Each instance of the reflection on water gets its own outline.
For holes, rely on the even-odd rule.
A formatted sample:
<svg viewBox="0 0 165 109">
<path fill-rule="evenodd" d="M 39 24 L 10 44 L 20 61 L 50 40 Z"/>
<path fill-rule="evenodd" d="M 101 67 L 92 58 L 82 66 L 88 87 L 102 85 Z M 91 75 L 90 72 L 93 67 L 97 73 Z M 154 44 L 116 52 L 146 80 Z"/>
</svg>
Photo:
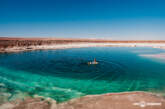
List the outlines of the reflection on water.
<svg viewBox="0 0 165 109">
<path fill-rule="evenodd" d="M 138 56 L 138 55 L 144 52 L 139 51 L 145 51 L 145 54 L 148 49 L 150 54 L 153 50 L 154 53 L 165 52 L 158 49 L 144 48 L 129 48 L 102 47 L 98 48 L 81 48 L 61 50 L 37 51 L 25 52 L 21 53 L 1 54 L 0 57 L 0 92 L 6 95 L 8 100 L 12 100 L 18 98 L 23 98 L 27 96 L 32 96 L 37 95 L 54 98 L 58 101 L 64 101 L 68 100 L 72 98 L 83 96 L 89 94 L 99 94 L 111 92 L 136 91 L 164 91 L 165 87 L 165 81 L 164 83 L 165 73 L 165 64 L 161 63 L 157 61 L 151 61 L 150 59 Z M 88 65 L 87 62 L 92 61 L 95 57 L 100 64 L 94 65 Z"/>
</svg>

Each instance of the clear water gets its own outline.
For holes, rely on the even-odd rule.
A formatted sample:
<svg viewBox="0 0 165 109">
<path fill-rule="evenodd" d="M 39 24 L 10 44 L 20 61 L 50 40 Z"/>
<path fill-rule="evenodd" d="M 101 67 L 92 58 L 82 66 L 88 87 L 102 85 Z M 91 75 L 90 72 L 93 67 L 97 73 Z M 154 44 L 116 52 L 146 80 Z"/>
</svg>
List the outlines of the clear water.
<svg viewBox="0 0 165 109">
<path fill-rule="evenodd" d="M 165 92 L 165 61 L 161 60 L 154 59 L 138 56 L 141 54 L 148 54 L 161 53 L 165 52 L 165 51 L 159 49 L 147 48 L 142 48 L 102 47 L 96 47 L 92 48 L 79 48 L 60 50 L 36 51 L 4 54 L 0 54 L 0 92 L 9 93 L 8 99 L 10 100 L 18 98 L 21 96 L 32 96 L 37 95 L 46 97 L 50 97 L 60 102 L 68 100 L 74 98 L 90 94 L 100 94 L 113 92 L 136 91 L 146 91 Z M 95 57 L 99 63 L 98 65 L 88 65 L 87 62 L 92 61 Z"/>
</svg>

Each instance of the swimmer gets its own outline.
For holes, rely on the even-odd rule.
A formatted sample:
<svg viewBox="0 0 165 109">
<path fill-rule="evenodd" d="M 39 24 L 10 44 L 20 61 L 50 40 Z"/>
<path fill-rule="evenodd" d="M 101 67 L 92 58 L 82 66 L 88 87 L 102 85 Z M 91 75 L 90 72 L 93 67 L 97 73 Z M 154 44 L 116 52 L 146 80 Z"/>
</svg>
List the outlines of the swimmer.
<svg viewBox="0 0 165 109">
<path fill-rule="evenodd" d="M 88 62 L 88 64 L 98 64 L 98 61 L 97 63 L 96 59 L 95 57 L 93 62 Z"/>
</svg>

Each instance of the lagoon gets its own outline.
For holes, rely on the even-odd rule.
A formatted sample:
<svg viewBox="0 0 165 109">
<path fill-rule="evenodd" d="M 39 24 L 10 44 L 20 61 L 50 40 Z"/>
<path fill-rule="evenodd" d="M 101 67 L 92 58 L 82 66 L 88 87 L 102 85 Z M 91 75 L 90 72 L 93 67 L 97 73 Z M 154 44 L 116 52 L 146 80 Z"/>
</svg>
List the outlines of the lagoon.
<svg viewBox="0 0 165 109">
<path fill-rule="evenodd" d="M 8 93 L 8 101 L 13 100 L 19 98 L 23 98 L 29 96 L 38 96 L 49 97 L 56 100 L 60 102 L 66 101 L 71 99 L 87 95 L 122 92 L 135 91 L 144 91 L 160 93 L 164 93 L 165 89 L 165 61 L 162 59 L 156 59 L 144 57 L 141 55 L 146 54 L 154 54 L 165 53 L 165 50 L 158 49 L 154 48 L 144 47 L 133 47 L 135 48 L 127 47 L 91 47 L 89 48 L 75 48 L 59 50 L 50 50 L 32 51 L 26 52 L 12 53 L 0 54 L 0 93 Z M 87 63 L 95 58 L 100 63 L 96 65 L 88 65 Z"/>
</svg>

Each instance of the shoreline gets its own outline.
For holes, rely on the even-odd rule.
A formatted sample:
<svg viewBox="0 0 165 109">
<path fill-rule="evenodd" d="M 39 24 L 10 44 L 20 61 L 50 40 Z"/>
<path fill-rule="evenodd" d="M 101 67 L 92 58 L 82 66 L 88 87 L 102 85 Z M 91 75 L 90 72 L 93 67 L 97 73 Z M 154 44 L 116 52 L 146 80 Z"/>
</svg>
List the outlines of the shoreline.
<svg viewBox="0 0 165 109">
<path fill-rule="evenodd" d="M 102 47 L 106 46 L 111 47 L 149 47 L 165 49 L 165 40 L 115 40 L 97 39 L 92 39 L 88 38 L 84 39 L 78 38 L 19 38 L 15 37 L 15 38 L 4 37 L 0 37 L 0 53 L 20 52 L 23 51 L 42 50 L 54 49 L 52 50 L 60 49 L 73 48 L 92 47 Z"/>
<path fill-rule="evenodd" d="M 144 54 L 138 55 L 143 57 L 150 58 L 161 59 L 162 60 L 163 59 L 164 61 L 165 57 L 165 53 L 160 53 L 156 54 Z"/>
<path fill-rule="evenodd" d="M 50 98 L 44 98 L 41 96 L 36 97 L 32 98 L 27 98 L 23 100 L 16 100 L 12 102 L 7 102 L 1 105 L 0 104 L 0 109 L 142 109 L 140 108 L 147 109 L 164 109 L 165 107 L 165 98 L 162 96 L 154 93 L 141 91 L 135 91 L 131 92 L 127 92 L 111 93 L 92 95 L 88 95 L 78 98 L 74 98 L 68 101 L 60 103 L 58 103 L 54 100 Z M 156 103 L 159 105 L 150 105 L 147 103 Z"/>
<path fill-rule="evenodd" d="M 0 53 L 4 53 L 19 52 L 27 51 L 42 50 L 51 50 L 62 49 L 75 48 L 79 48 L 94 47 L 149 47 L 156 48 L 165 49 L 165 43 L 89 43 L 85 42 L 87 43 L 80 42 L 82 43 L 78 43 L 74 42 L 76 43 L 72 43 L 58 44 L 43 45 L 39 45 L 25 46 L 16 46 L 4 48 L 0 48 Z"/>
</svg>

